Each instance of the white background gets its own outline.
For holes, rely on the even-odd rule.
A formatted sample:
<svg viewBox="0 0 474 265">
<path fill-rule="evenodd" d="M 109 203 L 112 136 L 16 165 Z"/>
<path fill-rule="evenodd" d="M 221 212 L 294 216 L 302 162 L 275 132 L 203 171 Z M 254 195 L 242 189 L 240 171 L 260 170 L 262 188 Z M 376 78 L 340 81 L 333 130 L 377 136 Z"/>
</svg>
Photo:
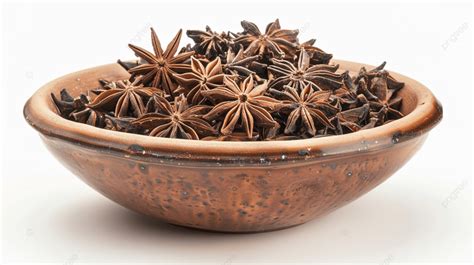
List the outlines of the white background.
<svg viewBox="0 0 474 265">
<path fill-rule="evenodd" d="M 2 262 L 55 262 L 63 264 L 75 264 L 83 262 L 210 262 L 227 265 L 242 262 L 368 262 L 382 264 L 402 262 L 471 262 L 472 180 L 472 6 L 464 4 L 407 3 L 403 4 L 353 3 L 285 3 L 273 2 L 265 4 L 243 1 L 233 4 L 205 3 L 147 4 L 120 4 L 114 3 L 92 4 L 5 4 L 2 13 L 2 82 L 1 86 L 2 194 Z M 255 21 L 262 29 L 277 16 L 284 28 L 300 28 L 300 40 L 317 37 L 317 45 L 338 58 L 372 64 L 388 61 L 387 68 L 415 78 L 429 87 L 443 104 L 445 113 L 442 123 L 432 131 L 425 145 L 413 159 L 385 183 L 353 203 L 327 216 L 298 227 L 270 233 L 235 235 L 201 232 L 158 223 L 135 214 L 111 202 L 87 186 L 60 165 L 46 150 L 35 131 L 22 118 L 22 106 L 34 91 L 49 80 L 76 70 L 134 57 L 126 45 L 130 42 L 151 49 L 148 27 L 153 26 L 165 46 L 180 27 L 187 29 L 203 29 L 207 23 L 215 30 L 240 31 L 240 19 Z M 183 35 L 182 45 L 191 40 Z"/>
</svg>

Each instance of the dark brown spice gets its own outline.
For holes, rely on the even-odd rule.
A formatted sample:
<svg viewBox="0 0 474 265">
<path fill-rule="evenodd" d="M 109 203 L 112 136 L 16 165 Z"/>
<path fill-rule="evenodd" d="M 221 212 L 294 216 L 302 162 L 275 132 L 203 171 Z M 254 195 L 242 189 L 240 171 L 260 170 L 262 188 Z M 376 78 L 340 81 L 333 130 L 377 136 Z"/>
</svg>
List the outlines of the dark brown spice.
<svg viewBox="0 0 474 265">
<path fill-rule="evenodd" d="M 191 38 L 195 43 L 193 49 L 197 52 L 195 53 L 201 54 L 205 56 L 209 59 L 213 59 L 225 53 L 229 46 L 230 38 L 225 32 L 219 33 L 212 31 L 210 27 L 206 25 L 206 31 L 196 30 L 189 30 L 186 32 L 187 36 Z"/>
<path fill-rule="evenodd" d="M 201 118 L 202 114 L 208 111 L 210 107 L 205 105 L 189 106 L 186 98 L 182 95 L 175 98 L 173 104 L 172 104 L 163 97 L 156 96 L 156 100 L 158 105 L 156 112 L 145 114 L 131 123 L 147 130 L 146 131 L 150 136 L 176 138 L 189 139 L 199 140 L 202 136 L 216 135 L 216 130 L 207 123 L 207 121 Z"/>
<path fill-rule="evenodd" d="M 198 60 L 193 57 L 191 59 L 191 71 L 184 73 L 175 75 L 175 79 L 187 90 L 187 94 L 188 100 L 191 104 L 196 105 L 200 104 L 204 99 L 201 92 L 210 90 L 223 85 L 223 81 L 224 77 L 222 66 L 220 58 L 217 58 L 210 62 L 205 66 Z"/>
<path fill-rule="evenodd" d="M 253 22 L 242 21 L 243 33 L 223 32 L 219 33 L 206 26 L 205 30 L 189 30 L 185 33 L 195 42 L 179 49 L 182 31 L 178 32 L 164 51 L 155 31 L 151 29 L 153 53 L 132 44 L 128 45 L 138 58 L 131 61 L 117 61 L 132 76 L 127 80 L 99 80 L 100 88 L 93 88 L 85 94 L 71 96 L 64 88 L 58 97 L 51 95 L 60 115 L 66 119 L 110 130 L 161 137 L 223 141 L 268 141 L 301 139 L 350 133 L 382 125 L 405 116 L 401 111 L 402 98 L 396 93 L 405 86 L 384 70 L 385 62 L 369 71 L 363 67 L 355 75 L 339 70 L 337 65 L 331 64 L 332 55 L 314 46 L 314 39 L 302 43 L 298 42 L 298 30 L 282 29 L 278 19 L 268 25 L 263 33 Z"/>
<path fill-rule="evenodd" d="M 151 28 L 151 35 L 154 54 L 144 49 L 129 43 L 129 46 L 135 53 L 140 58 L 146 62 L 128 70 L 132 75 L 132 79 L 137 76 L 142 76 L 141 81 L 140 82 L 148 86 L 164 89 L 168 94 L 173 96 L 176 88 L 176 83 L 174 79 L 175 73 L 179 73 L 186 72 L 190 70 L 189 64 L 184 63 L 194 52 L 186 52 L 175 55 L 178 49 L 182 31 L 183 30 L 179 30 L 164 52 L 162 48 L 161 44 L 153 28 Z"/>
<path fill-rule="evenodd" d="M 140 78 L 136 78 L 133 83 L 128 80 L 119 81 L 115 82 L 111 82 L 104 86 L 106 90 L 101 91 L 99 95 L 89 104 L 87 106 L 93 109 L 104 111 L 109 111 L 114 110 L 114 113 L 117 118 L 126 117 L 141 117 L 145 112 L 145 102 L 155 93 L 164 93 L 160 90 L 152 87 L 146 87 L 137 84 L 142 80 Z"/>
<path fill-rule="evenodd" d="M 254 125 L 267 128 L 276 126 L 276 122 L 272 117 L 271 113 L 274 112 L 281 103 L 275 99 L 264 95 L 267 90 L 267 83 L 256 85 L 252 77 L 251 75 L 238 84 L 229 77 L 225 77 L 224 82 L 225 86 L 202 92 L 205 97 L 218 104 L 208 113 L 203 117 L 210 121 L 222 118 L 223 120 L 220 131 L 224 135 L 228 135 L 233 133 L 238 123 L 240 122 L 239 127 L 251 138 L 254 131 Z"/>
</svg>

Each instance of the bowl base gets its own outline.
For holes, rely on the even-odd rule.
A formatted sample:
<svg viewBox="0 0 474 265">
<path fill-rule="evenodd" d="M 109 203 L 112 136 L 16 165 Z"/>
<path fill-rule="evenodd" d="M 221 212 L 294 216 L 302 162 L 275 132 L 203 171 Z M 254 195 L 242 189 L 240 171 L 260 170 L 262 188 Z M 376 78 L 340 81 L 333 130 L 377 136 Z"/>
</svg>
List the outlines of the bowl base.
<svg viewBox="0 0 474 265">
<path fill-rule="evenodd" d="M 223 230 L 219 230 L 203 228 L 194 227 L 176 224 L 171 223 L 167 223 L 169 224 L 178 227 L 191 230 L 195 230 L 205 232 L 215 233 L 230 234 L 249 234 L 262 233 L 271 232 L 288 229 L 291 228 L 305 224 L 305 223 L 298 224 L 282 227 L 271 229 L 260 230 L 250 231 L 237 231 Z"/>
</svg>

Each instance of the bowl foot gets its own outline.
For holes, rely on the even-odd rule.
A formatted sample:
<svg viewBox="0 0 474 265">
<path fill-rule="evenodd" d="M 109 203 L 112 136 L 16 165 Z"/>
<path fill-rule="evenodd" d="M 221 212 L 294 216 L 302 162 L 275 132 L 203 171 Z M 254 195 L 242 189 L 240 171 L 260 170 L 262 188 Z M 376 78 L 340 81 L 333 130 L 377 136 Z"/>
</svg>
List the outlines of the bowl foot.
<svg viewBox="0 0 474 265">
<path fill-rule="evenodd" d="M 178 224 L 168 223 L 169 224 L 178 227 L 191 230 L 196 230 L 204 232 L 218 233 L 229 234 L 250 234 L 259 233 L 272 232 L 287 229 L 298 226 L 304 224 L 304 223 L 281 227 L 271 229 L 255 230 L 256 231 L 248 230 L 242 230 L 244 231 L 236 230 L 224 230 L 207 228 L 203 228 L 187 226 Z"/>
</svg>

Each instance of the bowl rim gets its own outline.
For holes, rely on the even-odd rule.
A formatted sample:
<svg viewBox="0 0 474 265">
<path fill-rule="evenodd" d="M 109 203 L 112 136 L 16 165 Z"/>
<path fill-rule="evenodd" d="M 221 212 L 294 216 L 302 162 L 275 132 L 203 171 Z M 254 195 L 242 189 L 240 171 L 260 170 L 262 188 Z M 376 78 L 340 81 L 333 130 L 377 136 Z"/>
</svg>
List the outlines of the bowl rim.
<svg viewBox="0 0 474 265">
<path fill-rule="evenodd" d="M 294 140 L 262 141 L 209 141 L 162 138 L 107 130 L 68 120 L 60 116 L 51 104 L 50 94 L 52 89 L 65 79 L 74 79 L 92 74 L 96 75 L 101 72 L 112 71 L 126 73 L 118 64 L 107 64 L 64 75 L 44 85 L 31 96 L 24 106 L 24 116 L 28 123 L 44 136 L 101 149 L 136 155 L 144 155 L 163 154 L 187 157 L 198 159 L 193 154 L 202 157 L 252 157 L 292 155 L 298 157 L 336 155 L 385 148 L 420 136 L 426 133 L 439 123 L 442 118 L 442 106 L 427 87 L 415 80 L 395 72 L 389 71 L 392 76 L 405 83 L 406 87 L 416 98 L 416 107 L 407 115 L 402 118 L 381 126 L 348 134 L 317 138 Z M 341 69 L 356 72 L 363 66 L 369 68 L 374 66 L 342 60 L 333 60 L 330 62 L 339 64 Z"/>
</svg>

